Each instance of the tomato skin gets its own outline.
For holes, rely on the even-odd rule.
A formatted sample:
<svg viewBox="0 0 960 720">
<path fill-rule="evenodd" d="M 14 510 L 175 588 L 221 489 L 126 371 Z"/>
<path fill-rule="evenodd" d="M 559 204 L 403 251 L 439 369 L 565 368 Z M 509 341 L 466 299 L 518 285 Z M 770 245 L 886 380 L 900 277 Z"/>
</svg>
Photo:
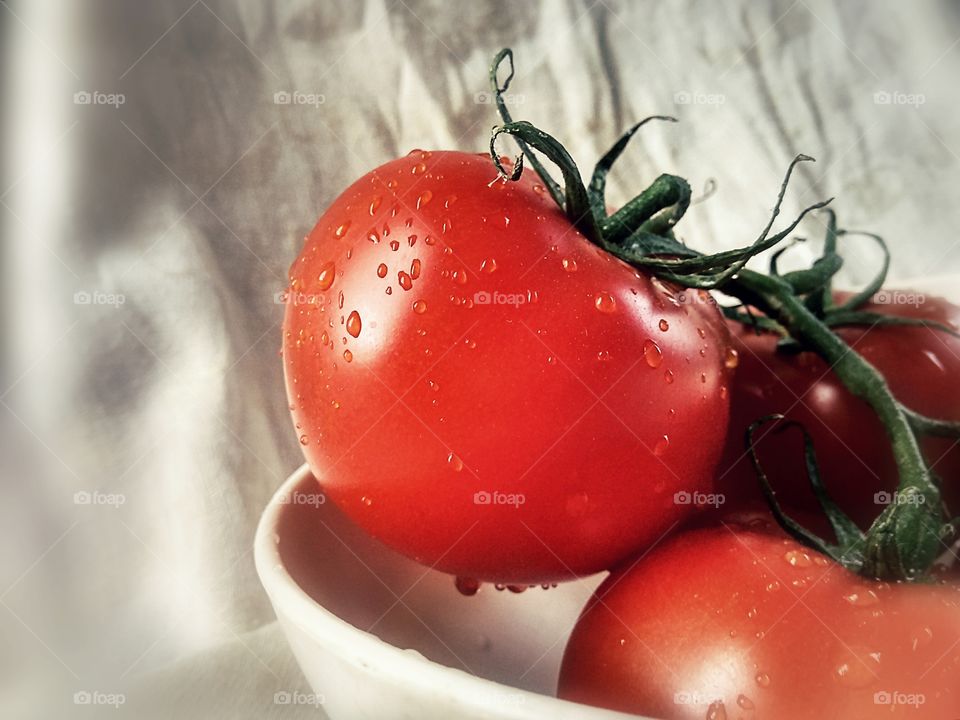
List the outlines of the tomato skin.
<svg viewBox="0 0 960 720">
<path fill-rule="evenodd" d="M 890 716 L 940 720 L 960 715 L 960 585 L 892 585 L 865 580 L 789 538 L 766 521 L 693 530 L 670 539 L 636 563 L 614 573 L 600 586 L 578 622 L 565 651 L 559 682 L 561 698 L 657 718 L 842 718 L 852 720 Z"/>
<path fill-rule="evenodd" d="M 288 396 L 306 457 L 328 496 L 359 525 L 394 549 L 440 570 L 482 580 L 516 583 L 550 582 L 602 570 L 649 544 L 695 509 L 673 501 L 675 492 L 710 492 L 728 417 L 727 328 L 711 299 L 682 303 L 671 288 L 638 272 L 594 246 L 576 231 L 528 171 L 518 183 L 500 182 L 488 156 L 417 151 L 372 171 L 345 191 L 319 220 L 291 270 L 283 349 Z"/>
<path fill-rule="evenodd" d="M 808 352 L 792 355 L 776 351 L 776 336 L 766 333 L 758 334 L 738 323 L 731 323 L 732 341 L 740 360 L 732 388 L 730 431 L 724 456 L 718 468 L 720 490 L 730 503 L 761 497 L 757 477 L 745 451 L 744 434 L 752 421 L 772 413 L 784 413 L 788 419 L 799 422 L 812 435 L 822 476 L 832 498 L 860 525 L 866 529 L 884 507 L 875 501 L 877 493 L 892 493 L 899 483 L 888 436 L 869 405 L 851 394 L 818 356 Z M 837 334 L 883 374 L 895 396 L 911 408 L 934 418 L 960 421 L 960 340 L 941 331 L 912 326 L 838 327 Z M 784 508 L 820 514 L 804 470 L 802 434 L 797 430 L 777 432 L 770 426 L 759 432 L 757 446 L 765 470 Z M 921 438 L 925 458 L 941 478 L 945 500 L 954 513 L 960 512 L 960 445 L 944 438 Z M 960 309 L 940 298 L 928 297 L 918 305 L 868 304 L 862 309 L 891 315 L 932 320 L 960 327 Z M 884 297 L 908 296 L 887 291 Z"/>
</svg>

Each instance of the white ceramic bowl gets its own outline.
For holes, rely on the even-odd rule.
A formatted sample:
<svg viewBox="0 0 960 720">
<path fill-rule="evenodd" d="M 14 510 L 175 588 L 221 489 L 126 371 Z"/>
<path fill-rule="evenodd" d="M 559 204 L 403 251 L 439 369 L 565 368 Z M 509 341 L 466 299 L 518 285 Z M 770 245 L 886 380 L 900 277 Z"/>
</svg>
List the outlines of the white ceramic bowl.
<svg viewBox="0 0 960 720">
<path fill-rule="evenodd" d="M 562 653 L 580 609 L 603 577 L 597 576 L 547 590 L 531 589 L 519 595 L 484 585 L 475 597 L 459 594 L 451 576 L 430 570 L 393 552 L 367 536 L 331 503 L 321 503 L 320 488 L 306 465 L 294 473 L 275 494 L 261 519 L 255 544 L 256 568 L 299 664 L 314 691 L 323 696 L 323 708 L 333 720 L 447 719 L 543 720 L 611 720 L 629 716 L 556 699 L 553 695 Z"/>
</svg>

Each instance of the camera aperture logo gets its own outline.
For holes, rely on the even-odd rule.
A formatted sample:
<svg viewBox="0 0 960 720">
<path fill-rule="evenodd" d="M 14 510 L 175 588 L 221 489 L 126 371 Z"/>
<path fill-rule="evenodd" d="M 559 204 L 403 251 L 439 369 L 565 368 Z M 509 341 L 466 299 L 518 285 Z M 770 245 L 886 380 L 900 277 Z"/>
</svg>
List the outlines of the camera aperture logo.
<svg viewBox="0 0 960 720">
<path fill-rule="evenodd" d="M 475 492 L 472 499 L 475 505 L 502 506 L 507 506 L 517 509 L 526 502 L 525 495 L 520 493 L 506 493 L 498 491 L 482 491 Z"/>
<path fill-rule="evenodd" d="M 278 91 L 274 93 L 273 98 L 274 105 L 298 105 L 313 106 L 316 110 L 325 103 L 325 96 L 320 93 L 308 93 L 296 91 Z"/>
<path fill-rule="evenodd" d="M 75 92 L 73 96 L 73 101 L 75 105 L 103 105 L 110 106 L 116 109 L 121 105 L 125 104 L 126 99 L 124 94 L 120 93 L 108 93 L 100 91 L 84 91 Z"/>
</svg>

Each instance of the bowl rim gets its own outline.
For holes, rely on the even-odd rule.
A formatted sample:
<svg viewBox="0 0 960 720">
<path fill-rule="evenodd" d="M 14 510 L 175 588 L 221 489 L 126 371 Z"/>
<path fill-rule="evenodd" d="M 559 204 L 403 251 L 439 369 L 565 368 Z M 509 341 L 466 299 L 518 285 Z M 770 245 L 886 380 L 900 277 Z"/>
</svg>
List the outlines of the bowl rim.
<svg viewBox="0 0 960 720">
<path fill-rule="evenodd" d="M 504 691 L 516 696 L 520 701 L 501 704 L 498 710 L 501 717 L 523 719 L 545 717 L 609 720 L 639 717 L 569 701 L 514 687 L 474 675 L 461 669 L 444 665 L 386 642 L 372 633 L 360 629 L 326 609 L 307 594 L 287 571 L 280 554 L 278 528 L 284 509 L 289 506 L 282 501 L 301 484 L 315 477 L 306 463 L 292 473 L 272 496 L 258 523 L 254 544 L 254 557 L 257 574 L 275 609 L 281 608 L 283 615 L 318 643 L 331 649 L 337 656 L 353 665 L 375 670 L 408 687 L 415 686 L 434 697 L 445 696 L 456 704 L 490 712 L 490 705 L 483 700 Z"/>
</svg>

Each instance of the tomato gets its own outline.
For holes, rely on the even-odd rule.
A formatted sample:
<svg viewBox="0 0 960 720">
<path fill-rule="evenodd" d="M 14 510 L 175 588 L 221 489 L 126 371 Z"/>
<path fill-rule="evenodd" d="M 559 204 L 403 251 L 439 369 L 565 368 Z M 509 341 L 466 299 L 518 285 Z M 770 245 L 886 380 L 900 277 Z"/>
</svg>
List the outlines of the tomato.
<svg viewBox="0 0 960 720">
<path fill-rule="evenodd" d="M 638 272 L 593 245 L 575 229 L 528 170 L 518 182 L 501 181 L 489 157 L 453 152 L 415 152 L 364 175 L 335 200 L 314 227 L 291 269 L 282 348 L 292 415 L 308 462 L 328 496 L 357 523 L 390 547 L 437 569 L 475 579 L 516 583 L 550 582 L 605 569 L 652 542 L 695 509 L 691 500 L 710 492 L 726 429 L 730 375 L 726 326 L 708 294 L 693 294 L 684 303 L 676 289 Z"/>
<path fill-rule="evenodd" d="M 761 520 L 686 532 L 668 540 L 635 564 L 613 573 L 598 589 L 576 625 L 564 654 L 558 692 L 565 699 L 661 718 L 778 718 L 843 718 L 847 720 L 888 717 L 943 720 L 960 716 L 960 585 L 885 584 L 860 578 L 826 557 L 800 545 Z"/>
<path fill-rule="evenodd" d="M 822 477 L 833 499 L 865 529 L 892 498 L 899 481 L 888 437 L 870 406 L 849 392 L 821 359 L 813 353 L 788 354 L 776 351 L 777 337 L 768 333 L 756 334 L 754 330 L 732 322 L 733 341 L 741 359 L 732 388 L 730 432 L 725 455 L 719 467 L 719 486 L 729 502 L 759 497 L 757 476 L 745 451 L 744 432 L 755 419 L 779 412 L 806 428 L 814 442 Z M 960 421 L 960 339 L 939 330 L 917 327 L 894 326 L 858 327 L 836 328 L 839 335 L 883 374 L 896 397 L 912 409 L 934 418 Z M 757 445 L 763 466 L 783 505 L 789 509 L 815 512 L 818 507 L 804 470 L 802 434 L 797 430 L 779 432 L 770 425 L 757 433 Z M 915 300 L 914 304 L 870 303 L 862 309 L 890 315 L 926 319 L 960 327 L 960 308 L 940 299 L 913 292 L 884 292 L 878 297 L 890 300 Z M 928 463 L 942 480 L 945 501 L 955 514 L 960 511 L 960 446 L 953 439 L 923 438 L 921 445 Z"/>
</svg>

